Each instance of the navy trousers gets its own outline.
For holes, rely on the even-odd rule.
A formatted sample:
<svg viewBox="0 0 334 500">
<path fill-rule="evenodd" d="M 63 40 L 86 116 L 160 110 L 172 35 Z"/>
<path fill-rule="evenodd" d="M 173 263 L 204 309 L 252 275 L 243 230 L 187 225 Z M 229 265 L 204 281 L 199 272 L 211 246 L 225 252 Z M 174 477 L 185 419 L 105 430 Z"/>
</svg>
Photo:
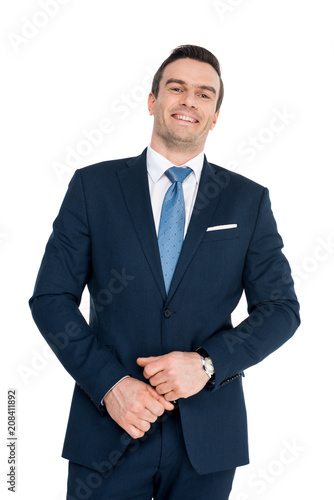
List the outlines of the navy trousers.
<svg viewBox="0 0 334 500">
<path fill-rule="evenodd" d="M 113 469 L 102 473 L 71 462 L 69 464 L 67 500 L 205 500 L 209 498 L 213 500 L 228 500 L 232 485 L 235 469 L 210 474 L 200 475 L 193 468 L 188 458 L 184 443 L 180 419 L 178 410 L 167 412 L 153 424 L 150 430 L 143 438 L 131 441 L 125 452 Z"/>
</svg>

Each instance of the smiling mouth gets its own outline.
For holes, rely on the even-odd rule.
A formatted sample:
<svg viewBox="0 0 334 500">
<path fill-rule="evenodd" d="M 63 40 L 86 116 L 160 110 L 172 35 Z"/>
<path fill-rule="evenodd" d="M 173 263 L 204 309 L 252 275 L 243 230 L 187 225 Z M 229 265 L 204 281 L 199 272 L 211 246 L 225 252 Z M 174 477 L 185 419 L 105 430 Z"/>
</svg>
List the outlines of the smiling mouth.
<svg viewBox="0 0 334 500">
<path fill-rule="evenodd" d="M 192 123 L 199 123 L 198 120 L 195 119 L 188 116 L 177 114 L 175 114 L 171 116 L 173 117 L 173 118 L 178 120 L 181 121 Z"/>
</svg>

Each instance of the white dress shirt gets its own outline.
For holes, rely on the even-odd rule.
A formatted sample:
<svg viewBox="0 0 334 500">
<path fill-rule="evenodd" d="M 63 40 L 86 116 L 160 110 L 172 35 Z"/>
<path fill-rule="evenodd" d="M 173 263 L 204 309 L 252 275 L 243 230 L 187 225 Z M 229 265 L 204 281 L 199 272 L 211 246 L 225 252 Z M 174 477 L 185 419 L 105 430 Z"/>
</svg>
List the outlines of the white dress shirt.
<svg viewBox="0 0 334 500">
<path fill-rule="evenodd" d="M 149 146 L 147 150 L 147 165 L 149 188 L 156 233 L 158 235 L 162 206 L 165 195 L 172 183 L 164 173 L 168 169 L 175 165 Z M 204 152 L 201 153 L 180 167 L 188 167 L 193 170 L 185 179 L 182 184 L 184 196 L 185 208 L 185 224 L 184 237 L 188 228 L 196 198 L 204 161 Z M 108 392 L 109 392 L 120 382 L 130 376 L 128 375 L 119 380 Z M 100 404 L 104 405 L 103 399 Z"/>
<path fill-rule="evenodd" d="M 175 165 L 149 146 L 147 152 L 147 162 L 148 178 L 151 201 L 152 208 L 157 236 L 159 230 L 160 218 L 163 201 L 166 193 L 172 183 L 164 173 L 168 169 Z M 204 161 L 204 152 L 201 153 L 180 167 L 188 167 L 193 170 L 185 179 L 182 184 L 184 196 L 185 208 L 185 228 L 184 235 L 186 234 L 191 217 L 197 194 Z"/>
</svg>

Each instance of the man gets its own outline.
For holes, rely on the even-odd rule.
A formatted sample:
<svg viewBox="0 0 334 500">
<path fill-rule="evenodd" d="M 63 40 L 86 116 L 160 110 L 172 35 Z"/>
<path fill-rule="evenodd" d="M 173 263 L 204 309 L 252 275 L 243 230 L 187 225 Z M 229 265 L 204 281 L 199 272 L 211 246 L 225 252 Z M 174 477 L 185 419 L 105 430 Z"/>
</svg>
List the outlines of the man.
<svg viewBox="0 0 334 500">
<path fill-rule="evenodd" d="M 260 361 L 289 339 L 299 325 L 299 309 L 288 264 L 281 250 L 283 246 L 272 213 L 267 189 L 239 175 L 209 163 L 203 153 L 207 135 L 216 125 L 223 96 L 223 85 L 218 61 L 208 50 L 196 46 L 181 46 L 173 51 L 157 72 L 148 101 L 149 113 L 155 117 L 151 144 L 139 157 L 105 162 L 78 170 L 73 176 L 46 249 L 30 306 L 36 323 L 64 366 L 76 381 L 62 457 L 69 459 L 68 499 L 122 499 L 161 500 L 228 499 L 236 467 L 248 463 L 247 427 L 242 385 L 244 370 Z M 247 297 L 249 316 L 238 326 L 232 327 L 231 316 L 244 289 Z M 90 325 L 86 323 L 78 308 L 86 283 L 91 297 Z"/>
</svg>

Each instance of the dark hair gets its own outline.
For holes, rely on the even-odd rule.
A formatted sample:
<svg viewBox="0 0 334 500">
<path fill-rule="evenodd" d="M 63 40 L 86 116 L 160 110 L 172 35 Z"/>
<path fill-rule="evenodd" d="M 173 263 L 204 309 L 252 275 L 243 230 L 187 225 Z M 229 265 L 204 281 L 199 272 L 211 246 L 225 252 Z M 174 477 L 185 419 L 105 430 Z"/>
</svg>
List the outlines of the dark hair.
<svg viewBox="0 0 334 500">
<path fill-rule="evenodd" d="M 219 110 L 223 99 L 224 91 L 223 83 L 221 77 L 221 73 L 220 64 L 217 58 L 209 51 L 203 47 L 192 45 L 181 45 L 172 51 L 170 55 L 161 65 L 154 77 L 151 92 L 156 98 L 158 95 L 160 82 L 162 78 L 165 67 L 175 61 L 180 59 L 184 59 L 188 58 L 202 62 L 205 62 L 211 65 L 216 71 L 220 80 L 220 87 L 216 109 L 217 112 Z"/>
</svg>

